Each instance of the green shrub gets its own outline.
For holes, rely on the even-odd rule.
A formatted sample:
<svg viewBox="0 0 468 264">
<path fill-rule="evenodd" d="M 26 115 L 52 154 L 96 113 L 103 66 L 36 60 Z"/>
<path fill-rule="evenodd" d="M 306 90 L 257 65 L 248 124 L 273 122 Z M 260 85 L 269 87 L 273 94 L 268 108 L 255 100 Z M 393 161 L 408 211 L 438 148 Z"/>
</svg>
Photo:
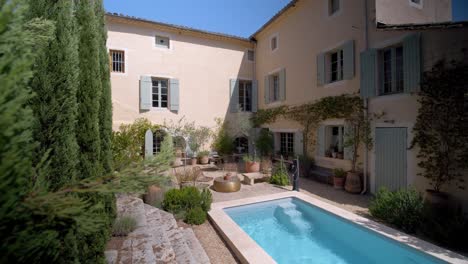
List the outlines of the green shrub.
<svg viewBox="0 0 468 264">
<path fill-rule="evenodd" d="M 200 207 L 194 207 L 196 208 L 189 209 L 186 214 L 185 218 L 185 222 L 189 224 L 193 224 L 198 225 L 202 224 L 206 221 L 207 215 L 205 211 Z"/>
<path fill-rule="evenodd" d="M 278 185 L 281 186 L 285 186 L 289 184 L 289 175 L 288 175 L 286 167 L 285 167 L 283 162 L 280 162 L 277 166 L 276 164 L 269 182 L 272 184 Z"/>
<path fill-rule="evenodd" d="M 227 154 L 231 154 L 234 150 L 234 141 L 232 137 L 228 135 L 227 128 L 227 123 L 222 121 L 221 119 L 217 119 L 216 121 L 218 127 L 216 132 L 215 133 L 214 139 L 212 144 L 212 148 L 217 151 L 220 155 Z"/>
<path fill-rule="evenodd" d="M 339 168 L 335 168 L 333 171 L 334 177 L 339 178 L 344 178 L 346 176 L 346 172 L 343 169 Z"/>
<path fill-rule="evenodd" d="M 165 193 L 164 198 L 162 205 L 163 209 L 169 212 L 175 213 L 180 211 L 184 209 L 183 206 L 183 193 L 178 189 L 171 189 Z"/>
<path fill-rule="evenodd" d="M 208 212 L 211 208 L 212 199 L 212 195 L 210 191 L 207 189 L 203 189 L 200 195 L 201 195 L 201 208 L 206 212 Z"/>
<path fill-rule="evenodd" d="M 172 213 L 179 219 L 194 221 L 193 218 L 197 218 L 197 216 L 189 216 L 189 212 L 193 211 L 195 209 L 199 208 L 203 211 L 205 215 L 204 219 L 206 219 L 206 212 L 210 210 L 212 201 L 212 197 L 211 193 L 207 188 L 200 192 L 196 187 L 189 186 L 191 187 L 185 187 L 181 189 L 173 189 L 166 192 L 164 199 L 162 203 L 163 209 Z M 190 222 L 191 225 L 197 222 Z M 192 214 L 196 214 L 196 212 L 192 212 Z"/>
<path fill-rule="evenodd" d="M 375 197 L 371 203 L 369 209 L 370 213 L 375 217 L 404 230 L 405 231 L 411 233 L 415 232 L 417 227 L 422 223 L 424 204 L 423 198 L 419 192 L 412 188 L 406 189 L 402 189 L 398 191 L 392 192 L 385 188 L 380 188 Z"/>
<path fill-rule="evenodd" d="M 197 156 L 198 157 L 200 158 L 205 156 L 209 156 L 210 152 L 206 150 L 202 151 L 200 151 Z"/>
<path fill-rule="evenodd" d="M 126 236 L 134 230 L 135 230 L 137 224 L 136 220 L 132 217 L 128 216 L 123 216 L 116 219 L 112 228 L 112 235 L 115 236 Z"/>
</svg>

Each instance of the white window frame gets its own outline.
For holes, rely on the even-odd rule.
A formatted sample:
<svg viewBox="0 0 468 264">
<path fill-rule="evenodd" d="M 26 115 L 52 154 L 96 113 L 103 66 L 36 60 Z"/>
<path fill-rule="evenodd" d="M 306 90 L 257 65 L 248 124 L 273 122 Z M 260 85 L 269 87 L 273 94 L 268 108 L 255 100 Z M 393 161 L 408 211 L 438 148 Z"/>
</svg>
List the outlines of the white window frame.
<svg viewBox="0 0 468 264">
<path fill-rule="evenodd" d="M 169 108 L 170 100 L 169 95 L 170 97 L 170 92 L 169 94 L 170 88 L 170 78 L 152 76 L 152 82 L 155 80 L 159 80 L 158 91 L 158 105 L 157 107 L 153 105 L 154 100 L 153 99 L 154 92 L 153 91 L 154 86 L 152 84 L 151 97 L 151 103 L 152 109 L 160 110 Z M 162 92 L 161 80 L 162 80 L 166 81 L 167 85 L 167 105 L 166 107 L 162 107 L 162 95 L 161 90 Z"/>
<path fill-rule="evenodd" d="M 271 52 L 276 52 L 279 48 L 279 35 L 280 34 L 276 33 L 272 35 L 271 35 L 269 39 L 269 48 Z M 272 44 L 272 40 L 275 39 L 276 37 L 276 46 L 273 50 Z"/>
<path fill-rule="evenodd" d="M 153 132 L 153 148 L 152 146 L 153 151 L 153 155 L 156 155 L 161 152 L 161 146 L 163 141 L 166 134 L 163 130 L 160 130 Z"/>
<path fill-rule="evenodd" d="M 287 132 L 279 132 L 280 148 L 279 151 L 283 154 L 293 154 L 294 156 L 295 150 L 295 133 Z M 286 149 L 287 150 L 291 149 L 293 151 L 289 151 L 283 152 L 282 150 L 284 144 Z M 283 145 L 283 135 L 286 142 L 285 141 Z"/>
<path fill-rule="evenodd" d="M 253 84 L 252 80 L 249 80 L 239 79 L 238 82 L 239 87 L 238 92 L 239 92 L 238 97 L 238 101 L 240 100 L 241 96 L 241 90 L 240 88 L 242 83 L 244 90 L 243 88 L 244 93 L 242 96 L 244 105 L 246 104 L 249 99 L 250 101 L 250 110 L 244 110 L 241 106 L 240 102 L 238 102 L 240 112 L 252 112 L 252 92 Z M 247 84 L 250 83 L 250 97 L 247 97 L 247 93 L 246 84 Z"/>
<path fill-rule="evenodd" d="M 171 48 L 171 38 L 168 36 L 159 34 L 155 34 L 154 40 L 154 44 L 156 48 L 165 49 L 170 50 Z M 158 44 L 157 41 L 158 38 L 167 39 L 167 46 L 165 45 Z"/>
<path fill-rule="evenodd" d="M 403 93 L 404 91 L 404 66 L 403 59 L 404 61 L 403 54 L 403 44 L 398 44 L 392 46 L 386 47 L 379 50 L 378 61 L 378 69 L 379 74 L 378 81 L 379 79 L 378 86 L 378 96 L 382 96 Z M 385 79 L 384 66 L 385 68 L 384 55 L 384 51 L 391 51 L 391 71 L 390 75 L 391 81 L 391 92 L 384 92 Z M 397 90 L 397 86 L 396 55 L 396 51 L 397 47 L 402 49 L 401 60 L 401 76 L 402 86 L 400 90 Z"/>
<path fill-rule="evenodd" d="M 247 61 L 250 62 L 255 62 L 255 51 L 252 49 L 248 49 L 246 52 Z M 253 56 L 252 59 L 249 59 L 249 54 L 251 51 Z"/>
<path fill-rule="evenodd" d="M 343 75 L 344 77 L 344 50 L 341 48 L 327 52 L 326 55 L 326 80 L 327 84 L 339 82 L 344 80 Z M 337 70 L 337 75 L 336 80 L 332 80 L 332 66 L 333 62 L 332 59 L 332 55 L 336 53 L 337 55 L 337 59 L 336 64 L 337 62 L 337 67 L 336 72 Z"/>
<path fill-rule="evenodd" d="M 330 146 L 331 144 L 330 140 L 333 136 L 333 127 L 337 127 L 338 129 L 338 152 L 340 152 L 340 149 L 344 156 L 344 149 L 345 137 L 344 124 L 334 124 L 332 125 L 324 125 L 325 129 L 324 137 L 323 142 L 325 145 L 325 153 L 330 150 Z M 326 153 L 324 157 L 330 158 L 338 158 L 336 157 L 326 157 Z M 340 136 L 340 128 L 341 130 L 341 138 L 339 138 Z M 331 134 L 328 133 L 330 132 Z"/>
<path fill-rule="evenodd" d="M 408 0 L 410 6 L 420 9 L 424 8 L 423 7 L 423 1 L 425 0 L 420 0 L 420 3 L 419 4 L 412 1 L 413 0 Z"/>
</svg>

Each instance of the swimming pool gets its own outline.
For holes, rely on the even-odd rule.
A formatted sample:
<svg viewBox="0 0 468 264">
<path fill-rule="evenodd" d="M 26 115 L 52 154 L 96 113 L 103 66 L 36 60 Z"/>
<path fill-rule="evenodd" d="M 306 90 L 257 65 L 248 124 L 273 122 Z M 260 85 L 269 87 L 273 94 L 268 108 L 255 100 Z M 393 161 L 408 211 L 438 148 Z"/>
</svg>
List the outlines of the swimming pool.
<svg viewBox="0 0 468 264">
<path fill-rule="evenodd" d="M 213 223 L 234 253 L 242 263 L 326 263 L 401 263 L 405 264 L 426 263 L 453 263 L 468 264 L 468 258 L 413 237 L 310 196 L 299 192 L 284 192 L 263 196 L 253 197 L 223 202 L 213 203 L 209 216 Z"/>
</svg>

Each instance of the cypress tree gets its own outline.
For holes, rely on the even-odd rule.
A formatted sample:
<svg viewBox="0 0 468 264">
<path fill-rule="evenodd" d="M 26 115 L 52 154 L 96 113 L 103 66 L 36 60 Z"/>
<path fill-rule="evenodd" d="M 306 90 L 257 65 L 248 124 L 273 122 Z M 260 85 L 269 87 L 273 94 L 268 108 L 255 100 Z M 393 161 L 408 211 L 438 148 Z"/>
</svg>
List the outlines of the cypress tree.
<svg viewBox="0 0 468 264">
<path fill-rule="evenodd" d="M 111 173 L 113 168 L 112 141 L 111 143 L 112 135 L 112 112 L 111 89 L 109 65 L 109 58 L 106 46 L 107 34 L 105 23 L 105 12 L 103 7 L 102 0 L 95 0 L 95 12 L 97 20 L 97 28 L 99 36 L 98 39 L 99 59 L 101 79 L 102 95 L 101 93 L 99 116 L 101 147 L 101 163 L 104 173 Z"/>
<path fill-rule="evenodd" d="M 35 73 L 31 83 L 32 89 L 38 95 L 30 102 L 35 118 L 33 137 L 40 143 L 35 155 L 34 163 L 38 164 L 48 153 L 48 166 L 41 172 L 48 180 L 50 189 L 54 190 L 74 180 L 77 174 L 78 148 L 76 137 L 76 125 L 77 105 L 76 96 L 78 76 L 77 38 L 74 14 L 74 1 L 66 0 L 51 1 L 47 0 L 29 0 L 31 16 L 43 18 L 53 21 L 57 25 L 53 39 L 45 50 L 39 54 L 34 66 Z"/>
<path fill-rule="evenodd" d="M 99 116 L 101 92 L 101 79 L 99 57 L 98 39 L 100 36 L 98 33 L 96 17 L 94 13 L 94 1 L 84 0 L 80 0 L 77 4 L 77 8 L 76 12 L 79 29 L 79 46 L 78 50 L 79 56 L 79 64 L 80 80 L 77 94 L 78 106 L 78 120 L 77 139 L 80 149 L 79 168 L 80 178 L 84 178 L 100 176 L 102 171 L 100 164 L 100 149 L 101 149 L 99 132 Z"/>
</svg>

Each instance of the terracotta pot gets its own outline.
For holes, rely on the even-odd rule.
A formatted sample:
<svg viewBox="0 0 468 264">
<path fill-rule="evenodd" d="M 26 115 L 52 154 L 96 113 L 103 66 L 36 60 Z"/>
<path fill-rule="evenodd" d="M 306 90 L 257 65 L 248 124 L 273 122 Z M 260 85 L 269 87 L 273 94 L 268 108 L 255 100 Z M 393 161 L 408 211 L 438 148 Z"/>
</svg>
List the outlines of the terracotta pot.
<svg viewBox="0 0 468 264">
<path fill-rule="evenodd" d="M 182 158 L 180 157 L 176 157 L 174 161 L 173 162 L 173 166 L 176 167 L 183 165 Z"/>
<path fill-rule="evenodd" d="M 347 175 L 345 183 L 345 189 L 347 192 L 354 193 L 356 194 L 361 192 L 362 188 L 361 178 L 359 173 L 357 172 L 353 172 L 349 171 L 351 172 L 347 172 Z"/>
<path fill-rule="evenodd" d="M 143 197 L 143 199 L 146 204 L 155 205 L 159 202 L 163 202 L 162 201 L 164 197 L 164 193 L 163 190 L 159 187 L 155 185 L 150 185 L 152 186 L 149 186 L 146 193 Z"/>
<path fill-rule="evenodd" d="M 449 207 L 450 203 L 449 202 L 449 194 L 444 192 L 438 192 L 434 190 L 428 189 L 427 188 L 426 193 L 425 200 L 431 205 L 438 208 L 445 208 Z"/>
<path fill-rule="evenodd" d="M 193 166 L 197 165 L 197 158 L 191 158 L 191 165 Z"/>
<path fill-rule="evenodd" d="M 343 177 L 333 177 L 333 185 L 335 189 L 342 189 L 344 188 L 345 178 Z"/>
<path fill-rule="evenodd" d="M 208 164 L 209 160 L 209 157 L 207 156 L 203 156 L 201 157 L 200 158 L 200 164 Z"/>
<path fill-rule="evenodd" d="M 258 162 L 254 162 L 246 161 L 245 164 L 245 169 L 247 173 L 258 172 L 260 171 L 260 163 Z"/>
</svg>

